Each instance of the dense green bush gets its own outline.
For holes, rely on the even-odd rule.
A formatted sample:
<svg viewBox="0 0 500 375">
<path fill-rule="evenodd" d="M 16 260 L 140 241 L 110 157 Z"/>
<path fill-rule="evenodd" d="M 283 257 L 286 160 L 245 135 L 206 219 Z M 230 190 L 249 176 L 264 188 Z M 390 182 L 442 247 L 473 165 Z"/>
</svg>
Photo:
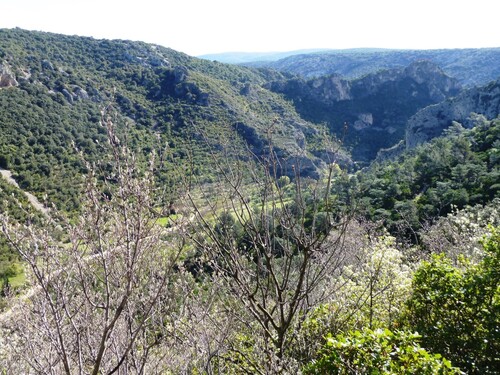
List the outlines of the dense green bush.
<svg viewBox="0 0 500 375">
<path fill-rule="evenodd" d="M 438 354 L 431 354 L 419 345 L 419 334 L 400 331 L 391 331 L 387 329 L 378 329 L 374 331 L 369 329 L 364 329 L 360 331 L 356 331 L 334 337 L 328 337 L 325 345 L 320 352 L 320 358 L 304 367 L 304 374 L 330 374 L 334 375 L 363 374 L 403 374 L 407 375 L 420 374 L 461 374 L 460 370 L 452 366 L 450 362 Z"/>
<path fill-rule="evenodd" d="M 492 229 L 491 235 L 484 243 L 484 259 L 476 265 L 465 262 L 461 267 L 453 266 L 450 260 L 442 255 L 435 256 L 428 262 L 424 262 L 416 272 L 414 278 L 412 295 L 407 304 L 407 310 L 404 322 L 410 329 L 418 331 L 422 336 L 422 342 L 425 347 L 434 352 L 440 353 L 471 374 L 496 374 L 500 365 L 500 229 Z"/>
</svg>

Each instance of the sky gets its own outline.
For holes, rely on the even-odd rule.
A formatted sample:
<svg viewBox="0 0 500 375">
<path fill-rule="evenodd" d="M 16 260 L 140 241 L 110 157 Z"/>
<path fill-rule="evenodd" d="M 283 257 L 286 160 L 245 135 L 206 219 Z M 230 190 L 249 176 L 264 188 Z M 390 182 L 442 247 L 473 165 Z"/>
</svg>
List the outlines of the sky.
<svg viewBox="0 0 500 375">
<path fill-rule="evenodd" d="M 14 27 L 73 35 L 90 36 L 97 38 L 138 40 L 161 45 L 195 56 L 211 53 L 232 52 L 273 52 L 320 48 L 342 49 L 347 48 L 383 48 L 416 49 L 465 48 L 500 47 L 500 0 L 264 0 L 43 0 L 0 0 L 0 28 L 10 28 Z"/>
</svg>

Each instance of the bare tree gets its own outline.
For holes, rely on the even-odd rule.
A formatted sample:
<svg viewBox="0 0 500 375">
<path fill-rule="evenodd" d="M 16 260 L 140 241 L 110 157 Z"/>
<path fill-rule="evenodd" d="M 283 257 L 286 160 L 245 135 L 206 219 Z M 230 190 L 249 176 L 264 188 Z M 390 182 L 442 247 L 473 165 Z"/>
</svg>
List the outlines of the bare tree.
<svg viewBox="0 0 500 375">
<path fill-rule="evenodd" d="M 289 371 L 293 372 L 287 353 L 293 344 L 302 320 L 312 306 L 326 299 L 330 294 L 331 280 L 336 278 L 346 260 L 342 244 L 348 219 L 334 212 L 335 204 L 330 195 L 330 183 L 337 170 L 335 163 L 330 164 L 320 181 L 306 180 L 301 177 L 299 164 L 292 166 L 293 182 L 280 176 L 284 170 L 271 145 L 267 157 L 252 157 L 255 167 L 250 169 L 248 159 L 243 164 L 231 157 L 213 153 L 214 169 L 219 179 L 211 188 L 211 193 L 190 192 L 188 196 L 195 210 L 196 218 L 191 234 L 200 254 L 200 263 L 211 275 L 211 281 L 216 284 L 223 302 L 239 323 L 239 340 L 225 353 L 219 353 L 218 360 L 224 360 L 233 365 L 238 372 L 257 373 L 277 373 Z"/>
<path fill-rule="evenodd" d="M 28 289 L 20 297 L 13 298 L 11 308 L 2 314 L 0 320 L 3 339 L 0 350 L 0 368 L 9 373 L 66 374 L 130 374 L 159 373 L 167 360 L 168 350 L 178 339 L 179 316 L 184 310 L 184 298 L 188 293 L 178 262 L 184 243 L 183 226 L 168 230 L 156 223 L 161 213 L 156 201 L 157 193 L 154 182 L 154 156 L 150 161 L 149 167 L 144 170 L 129 149 L 120 142 L 110 117 L 104 111 L 102 123 L 108 131 L 110 158 L 104 161 L 108 173 L 101 175 L 97 166 L 86 164 L 89 171 L 81 215 L 75 220 L 46 221 L 42 226 L 31 224 L 22 225 L 11 222 L 2 214 L 2 230 L 11 246 L 20 253 L 27 266 Z"/>
</svg>

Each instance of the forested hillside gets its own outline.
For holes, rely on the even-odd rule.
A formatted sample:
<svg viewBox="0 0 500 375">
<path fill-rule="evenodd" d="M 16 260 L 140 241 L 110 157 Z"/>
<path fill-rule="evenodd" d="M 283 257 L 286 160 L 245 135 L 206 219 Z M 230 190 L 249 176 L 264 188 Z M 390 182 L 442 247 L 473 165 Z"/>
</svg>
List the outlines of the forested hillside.
<svg viewBox="0 0 500 375">
<path fill-rule="evenodd" d="M 447 215 L 455 208 L 462 208 L 468 205 L 484 205 L 500 195 L 500 151 L 498 147 L 500 142 L 500 119 L 489 121 L 480 116 L 472 128 L 467 131 L 458 121 L 445 131 L 445 136 L 435 139 L 403 154 L 395 160 L 372 164 L 370 168 L 357 174 L 357 178 L 352 181 L 360 192 L 363 209 L 371 220 L 380 221 L 393 233 L 402 237 L 416 233 L 423 223 L 429 219 Z M 420 240 L 413 237 L 414 242 Z"/>
<path fill-rule="evenodd" d="M 474 81 L 445 74 L 457 60 L 457 51 L 440 51 L 437 55 L 449 64 L 446 68 L 424 60 L 350 79 L 331 74 L 311 79 L 263 68 L 250 68 L 200 60 L 157 45 L 119 40 L 101 40 L 12 29 L 0 31 L 0 373 L 17 374 L 497 374 L 500 366 L 500 123 L 498 108 L 498 82 L 462 90 Z M 485 61 L 477 71 L 477 82 L 498 72 Z M 476 51 L 482 56 L 493 56 L 496 49 Z M 386 68 L 390 60 L 371 60 Z M 381 150 L 399 141 L 399 147 Z"/>
<path fill-rule="evenodd" d="M 0 31 L 0 57 L 3 86 L 0 90 L 0 125 L 2 129 L 0 144 L 1 167 L 12 169 L 20 186 L 41 196 L 46 195 L 69 211 L 78 206 L 75 182 L 82 171 L 74 147 L 91 156 L 99 154 L 99 144 L 103 142 L 103 128 L 99 126 L 101 110 L 111 102 L 128 127 L 129 134 L 138 150 L 149 151 L 159 135 L 162 146 L 168 146 L 172 158 L 185 163 L 189 156 L 196 165 L 195 173 L 209 177 L 210 171 L 205 169 L 206 146 L 205 137 L 217 148 L 217 143 L 230 142 L 250 143 L 257 155 L 267 142 L 269 126 L 273 126 L 273 138 L 276 149 L 284 159 L 296 157 L 301 158 L 305 174 L 317 175 L 316 165 L 321 165 L 322 161 L 310 153 L 319 144 L 314 140 L 319 128 L 299 118 L 291 105 L 278 96 L 260 87 L 273 74 L 196 59 L 162 47 L 125 41 L 112 41 L 29 32 L 17 29 Z M 282 173 L 293 173 L 285 168 Z"/>
</svg>

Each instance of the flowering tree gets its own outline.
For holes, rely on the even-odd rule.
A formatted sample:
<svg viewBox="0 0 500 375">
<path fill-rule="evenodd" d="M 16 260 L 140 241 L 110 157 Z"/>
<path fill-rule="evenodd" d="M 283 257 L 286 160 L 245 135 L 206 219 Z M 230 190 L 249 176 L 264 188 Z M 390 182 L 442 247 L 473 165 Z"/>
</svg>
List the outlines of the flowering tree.
<svg viewBox="0 0 500 375">
<path fill-rule="evenodd" d="M 104 113 L 102 124 L 108 130 L 109 156 L 104 162 L 107 172 L 99 174 L 99 167 L 87 164 L 89 172 L 86 182 L 85 197 L 80 216 L 74 220 L 52 218 L 39 225 L 28 223 L 24 225 L 14 223 L 2 214 L 2 230 L 12 248 L 20 254 L 26 265 L 27 287 L 23 294 L 12 299 L 10 309 L 1 315 L 2 340 L 0 350 L 0 368 L 9 373 L 72 374 L 157 373 L 165 363 L 163 347 L 168 347 L 176 340 L 176 318 L 181 312 L 182 300 L 178 297 L 187 294 L 182 276 L 177 266 L 183 246 L 182 226 L 169 231 L 157 224 L 159 214 L 153 177 L 154 157 L 146 170 L 140 170 L 138 161 L 116 136 L 111 119 Z"/>
</svg>

